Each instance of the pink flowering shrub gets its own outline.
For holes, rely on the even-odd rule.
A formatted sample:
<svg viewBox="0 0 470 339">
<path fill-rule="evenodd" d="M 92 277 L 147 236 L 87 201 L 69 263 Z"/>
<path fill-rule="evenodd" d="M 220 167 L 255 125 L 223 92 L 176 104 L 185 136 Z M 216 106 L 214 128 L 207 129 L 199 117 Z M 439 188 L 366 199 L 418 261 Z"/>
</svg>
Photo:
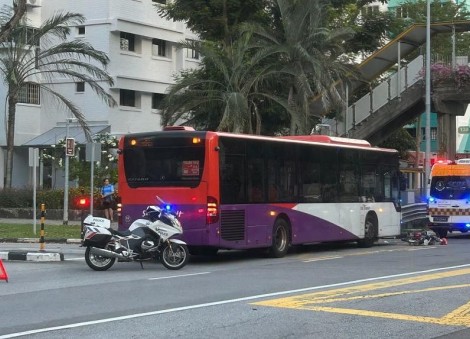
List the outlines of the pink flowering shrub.
<svg viewBox="0 0 470 339">
<path fill-rule="evenodd" d="M 453 69 L 450 65 L 448 65 L 441 63 L 436 63 L 431 65 L 431 79 L 433 86 L 444 85 L 446 84 L 455 86 L 460 90 L 470 85 L 470 67 L 467 65 L 460 65 Z M 424 78 L 426 73 L 424 68 L 419 72 L 419 76 Z"/>
<path fill-rule="evenodd" d="M 455 80 L 457 83 L 457 87 L 460 88 L 470 85 L 470 67 L 467 65 L 460 65 L 459 67 L 458 65 L 454 72 L 455 74 Z"/>
</svg>

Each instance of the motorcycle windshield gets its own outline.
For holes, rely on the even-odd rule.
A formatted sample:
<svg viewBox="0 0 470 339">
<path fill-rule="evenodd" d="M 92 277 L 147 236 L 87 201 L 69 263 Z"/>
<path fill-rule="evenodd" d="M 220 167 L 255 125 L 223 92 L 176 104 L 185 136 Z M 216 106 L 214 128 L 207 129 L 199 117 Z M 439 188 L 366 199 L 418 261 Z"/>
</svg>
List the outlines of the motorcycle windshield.
<svg viewBox="0 0 470 339">
<path fill-rule="evenodd" d="M 125 148 L 123 152 L 125 175 L 128 184 L 131 188 L 146 187 L 163 187 L 167 186 L 188 187 L 197 187 L 200 183 L 204 167 L 204 157 L 205 151 L 203 143 L 195 144 L 170 144 L 160 139 L 157 142 L 129 147 Z"/>
</svg>

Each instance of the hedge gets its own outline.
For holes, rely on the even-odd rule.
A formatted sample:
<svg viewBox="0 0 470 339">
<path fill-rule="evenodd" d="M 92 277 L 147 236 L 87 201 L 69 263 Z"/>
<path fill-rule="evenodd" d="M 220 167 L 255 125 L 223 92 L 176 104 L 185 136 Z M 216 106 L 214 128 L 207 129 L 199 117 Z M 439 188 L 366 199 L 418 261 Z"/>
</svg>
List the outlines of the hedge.
<svg viewBox="0 0 470 339">
<path fill-rule="evenodd" d="M 5 188 L 0 190 L 0 208 L 31 208 L 33 205 L 33 188 L 21 189 L 12 188 L 10 189 Z M 47 209 L 63 209 L 64 205 L 64 189 L 56 189 L 50 190 L 37 190 L 36 201 L 38 210 L 43 202 Z M 69 209 L 77 209 L 77 200 L 82 196 L 90 197 L 90 188 L 80 188 L 69 188 Z M 99 191 L 95 190 L 94 195 L 94 206 L 98 207 L 100 204 L 100 195 Z"/>
</svg>

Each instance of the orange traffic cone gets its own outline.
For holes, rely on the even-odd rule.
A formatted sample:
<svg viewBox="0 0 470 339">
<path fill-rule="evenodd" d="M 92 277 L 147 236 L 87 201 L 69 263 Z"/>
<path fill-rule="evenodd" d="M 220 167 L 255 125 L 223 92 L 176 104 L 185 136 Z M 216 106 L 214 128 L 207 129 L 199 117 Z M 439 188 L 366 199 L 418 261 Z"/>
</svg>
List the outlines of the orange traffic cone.
<svg viewBox="0 0 470 339">
<path fill-rule="evenodd" d="M 7 283 L 8 281 L 8 275 L 3 264 L 2 260 L 0 258 L 0 280 L 6 280 Z"/>
</svg>

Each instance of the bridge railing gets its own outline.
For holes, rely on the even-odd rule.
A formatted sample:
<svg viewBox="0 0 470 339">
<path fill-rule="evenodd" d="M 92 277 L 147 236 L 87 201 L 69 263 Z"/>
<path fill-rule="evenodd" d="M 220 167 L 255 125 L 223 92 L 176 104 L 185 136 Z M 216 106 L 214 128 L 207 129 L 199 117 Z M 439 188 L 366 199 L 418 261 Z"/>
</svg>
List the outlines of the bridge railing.
<svg viewBox="0 0 470 339">
<path fill-rule="evenodd" d="M 423 56 L 421 55 L 400 69 L 400 72 L 396 72 L 352 105 L 348 107 L 344 121 L 337 121 L 334 130 L 343 135 L 347 135 L 348 131 L 364 120 L 392 100 L 399 97 L 404 91 L 414 84 L 422 79 L 420 72 L 423 68 Z"/>
</svg>

